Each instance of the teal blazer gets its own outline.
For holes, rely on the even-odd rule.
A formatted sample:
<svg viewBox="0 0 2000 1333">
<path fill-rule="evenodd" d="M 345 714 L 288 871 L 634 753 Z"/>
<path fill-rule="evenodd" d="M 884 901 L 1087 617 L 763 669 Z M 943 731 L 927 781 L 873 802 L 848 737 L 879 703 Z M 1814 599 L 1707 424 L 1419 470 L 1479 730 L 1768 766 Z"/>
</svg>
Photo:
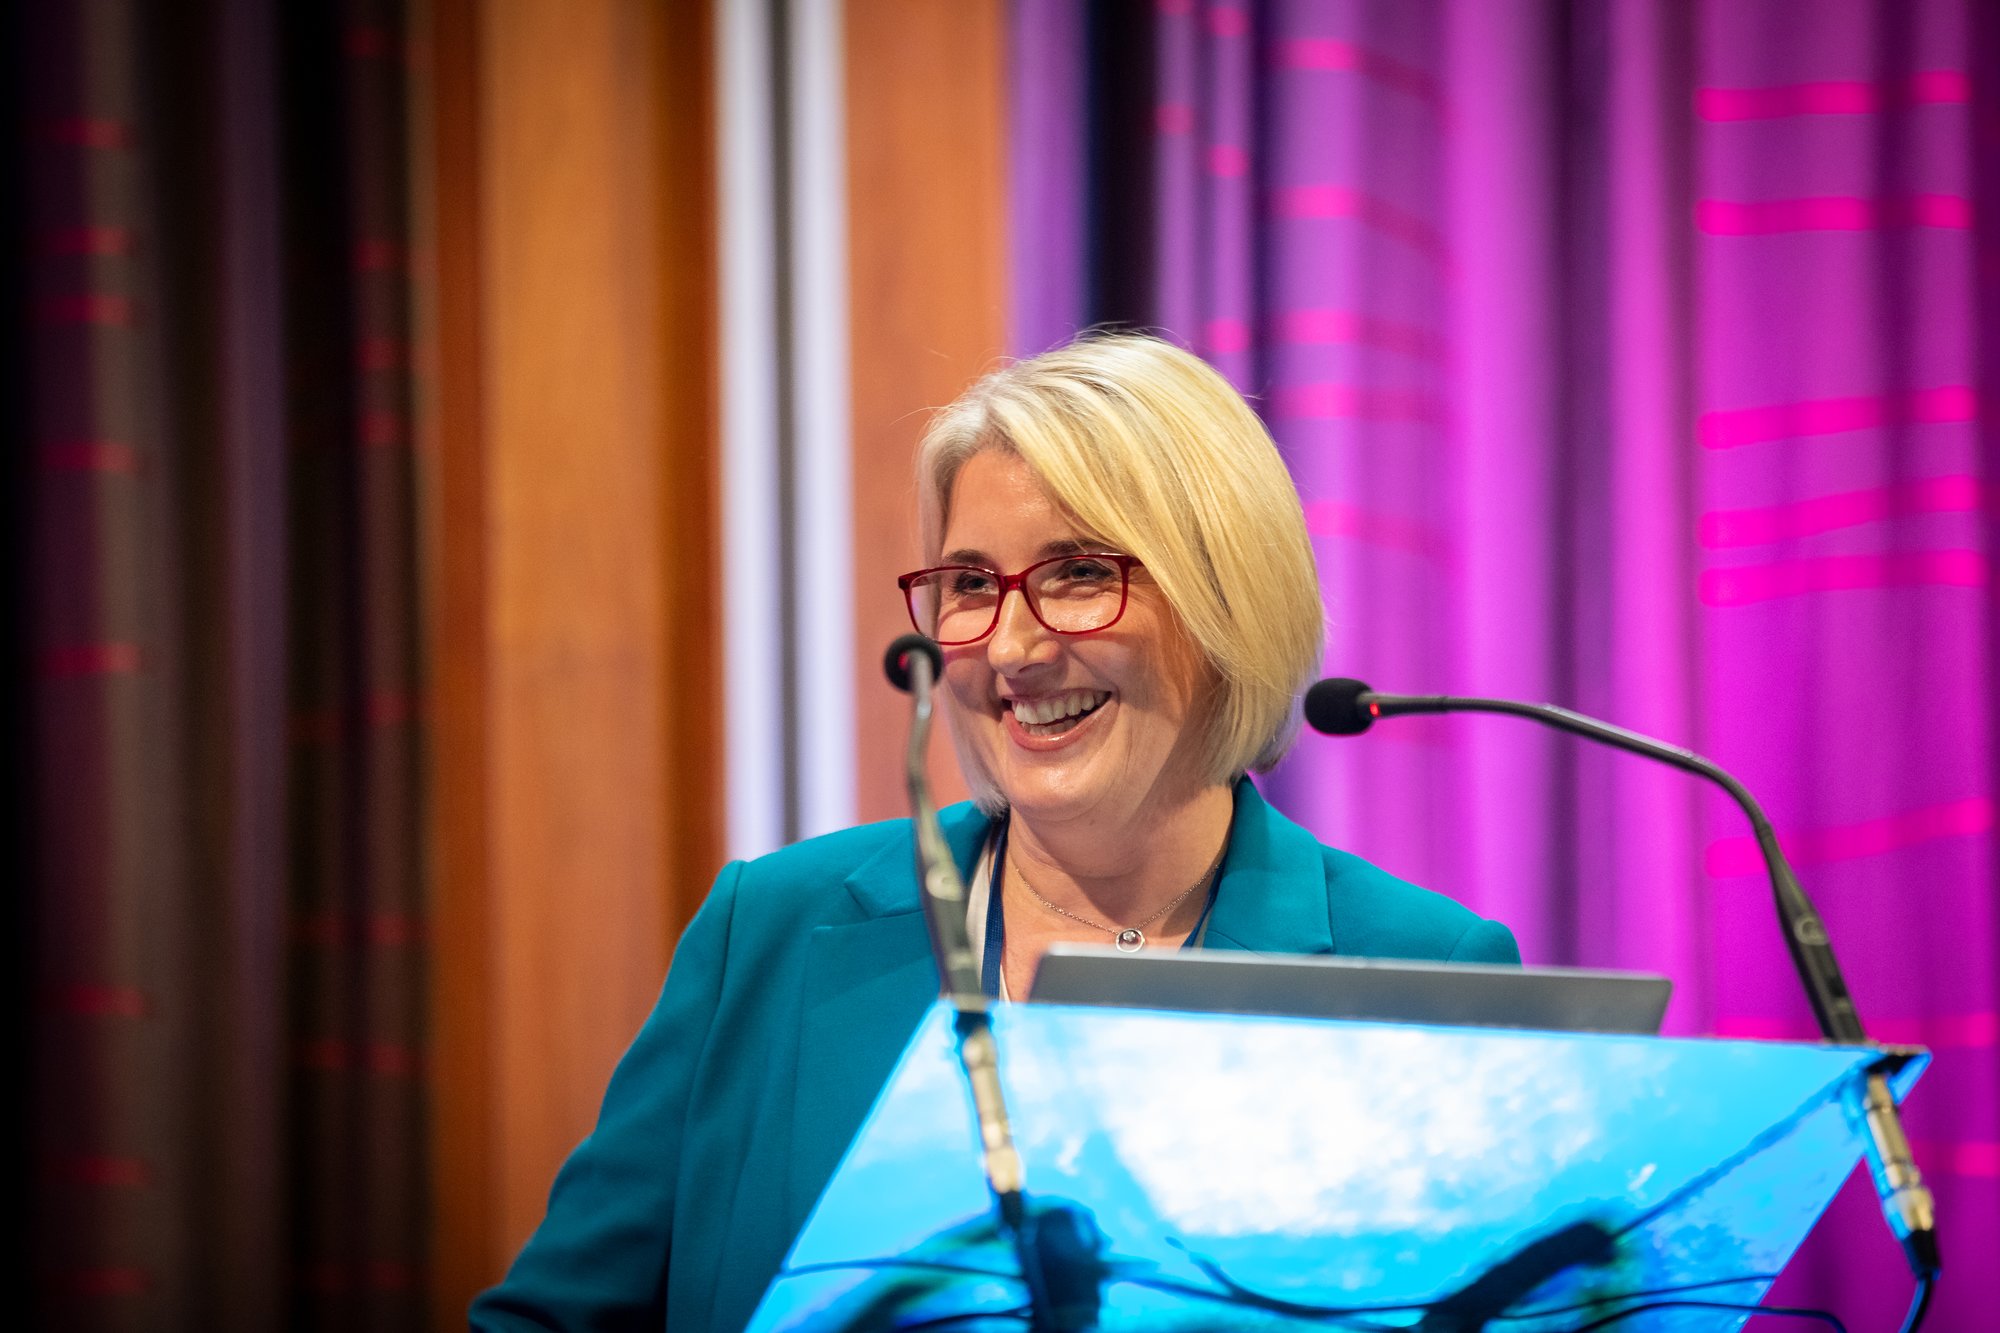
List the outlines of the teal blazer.
<svg viewBox="0 0 2000 1333">
<path fill-rule="evenodd" d="M 741 1331 L 939 986 L 920 905 L 910 824 L 900 820 L 846 830 L 726 867 L 680 943 L 658 1004 L 613 1074 L 596 1126 L 557 1175 L 545 1218 L 501 1284 L 477 1298 L 470 1317 L 475 1329 Z M 1235 817 L 1205 940 L 1208 948 L 1498 963 L 1519 962 L 1508 929 L 1318 841 L 1270 807 L 1247 780 L 1236 787 Z M 968 873 L 991 827 L 989 818 L 964 803 L 942 812 L 943 829 L 963 872 Z"/>
</svg>

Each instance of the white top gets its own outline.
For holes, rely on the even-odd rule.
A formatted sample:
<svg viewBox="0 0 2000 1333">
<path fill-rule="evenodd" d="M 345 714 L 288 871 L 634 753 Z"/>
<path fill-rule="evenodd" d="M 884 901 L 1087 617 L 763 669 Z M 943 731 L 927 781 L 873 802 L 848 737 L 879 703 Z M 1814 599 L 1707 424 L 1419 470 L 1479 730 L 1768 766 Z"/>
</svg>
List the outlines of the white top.
<svg viewBox="0 0 2000 1333">
<path fill-rule="evenodd" d="M 987 839 L 967 884 L 967 929 L 975 966 L 983 974 L 987 919 L 992 890 L 992 877 L 999 837 L 999 826 L 997 822 L 994 829 Z M 1000 975 L 1000 1000 L 1010 1001 L 1004 969 Z"/>
</svg>

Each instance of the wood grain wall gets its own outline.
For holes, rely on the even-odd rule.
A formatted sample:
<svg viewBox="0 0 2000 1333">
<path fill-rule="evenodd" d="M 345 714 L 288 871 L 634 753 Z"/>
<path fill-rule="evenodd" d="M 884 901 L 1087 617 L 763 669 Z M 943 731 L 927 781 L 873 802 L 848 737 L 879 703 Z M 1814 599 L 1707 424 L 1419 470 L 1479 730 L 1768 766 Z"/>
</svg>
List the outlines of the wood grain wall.
<svg viewBox="0 0 2000 1333">
<path fill-rule="evenodd" d="M 495 1278 L 540 1218 L 555 1167 L 591 1126 L 609 1071 L 652 1005 L 677 931 L 701 899 L 720 859 L 720 704 L 717 650 L 710 43 L 706 7 L 635 0 L 520 0 L 484 5 L 446 0 L 435 9 L 438 446 L 432 528 L 433 655 L 441 702 L 435 765 L 437 1319 L 461 1327 L 465 1300 Z"/>
<path fill-rule="evenodd" d="M 909 709 L 883 682 L 881 655 L 889 640 L 910 627 L 893 578 L 918 564 L 912 460 L 930 409 L 947 404 L 978 375 L 998 364 L 1006 339 L 1004 0 L 845 0 L 850 257 L 857 681 L 857 808 L 862 821 L 907 814 L 900 776 Z M 939 801 L 959 800 L 966 790 L 939 731 L 931 765 Z"/>
</svg>

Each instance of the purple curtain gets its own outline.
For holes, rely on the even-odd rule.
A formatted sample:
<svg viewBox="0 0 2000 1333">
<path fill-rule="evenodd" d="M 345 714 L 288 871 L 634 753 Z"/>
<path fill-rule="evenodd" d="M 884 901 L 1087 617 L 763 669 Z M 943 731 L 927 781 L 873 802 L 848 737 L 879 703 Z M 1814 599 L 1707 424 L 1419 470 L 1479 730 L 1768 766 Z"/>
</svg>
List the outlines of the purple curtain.
<svg viewBox="0 0 2000 1333">
<path fill-rule="evenodd" d="M 8 212 L 6 319 L 22 345 L 7 381 L 23 439 L 7 500 L 22 529 L 5 581 L 25 647 L 17 677 L 30 731 L 6 756 L 26 800 L 9 818 L 29 866 L 15 899 L 33 1124 L 27 1281 L 15 1299 L 25 1326 L 86 1329 L 400 1328 L 421 1322 L 425 1224 L 415 565 L 402 16 L 394 0 L 304 6 L 249 0 L 164 5 L 105 3 L 26 6 L 0 46 L 19 209 Z"/>
<path fill-rule="evenodd" d="M 1908 1108 L 1920 1160 L 1938 1194 L 1949 1270 L 1930 1328 L 1983 1328 L 2000 1250 L 2000 873 L 1994 839 L 1999 618 L 1989 553 L 2000 509 L 1992 404 L 2000 383 L 2000 59 L 1991 8 L 1972 0 L 1608 0 L 1604 2 L 1181 0 L 1099 6 L 1015 0 L 1012 344 L 1029 354 L 1099 321 L 1154 327 L 1193 346 L 1253 397 L 1293 466 L 1320 559 L 1329 621 L 1328 668 L 1400 692 L 1478 692 L 1558 701 L 1697 748 L 1735 771 L 1761 796 L 1826 918 L 1871 1033 L 1933 1047 L 1937 1061 Z M 1814 1036 L 1741 816 L 1691 779 L 1504 719 L 1407 720 L 1349 742 L 1309 738 L 1267 785 L 1281 806 L 1321 835 L 1512 924 L 1531 962 L 1659 969 L 1676 979 L 1669 1031 L 1787 1038 Z M 1909 1289 L 1864 1177 L 1853 1180 L 1772 1298 L 1836 1308 L 1856 1327 L 1892 1326 Z"/>
</svg>

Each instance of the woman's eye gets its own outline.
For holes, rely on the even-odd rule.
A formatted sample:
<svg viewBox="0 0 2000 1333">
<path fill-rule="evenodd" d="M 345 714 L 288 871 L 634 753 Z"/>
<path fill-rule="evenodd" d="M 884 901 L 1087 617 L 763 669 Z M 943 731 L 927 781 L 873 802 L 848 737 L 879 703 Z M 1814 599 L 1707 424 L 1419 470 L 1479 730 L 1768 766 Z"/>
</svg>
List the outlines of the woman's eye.
<svg viewBox="0 0 2000 1333">
<path fill-rule="evenodd" d="M 991 576 L 982 572 L 970 571 L 956 571 L 950 577 L 948 588 L 952 595 L 961 597 L 984 595 L 992 591 L 993 581 Z"/>
<path fill-rule="evenodd" d="M 1059 576 L 1065 579 L 1082 582 L 1097 582 L 1106 581 L 1116 577 L 1116 569 L 1102 560 L 1083 558 L 1067 561 L 1059 569 Z"/>
</svg>

